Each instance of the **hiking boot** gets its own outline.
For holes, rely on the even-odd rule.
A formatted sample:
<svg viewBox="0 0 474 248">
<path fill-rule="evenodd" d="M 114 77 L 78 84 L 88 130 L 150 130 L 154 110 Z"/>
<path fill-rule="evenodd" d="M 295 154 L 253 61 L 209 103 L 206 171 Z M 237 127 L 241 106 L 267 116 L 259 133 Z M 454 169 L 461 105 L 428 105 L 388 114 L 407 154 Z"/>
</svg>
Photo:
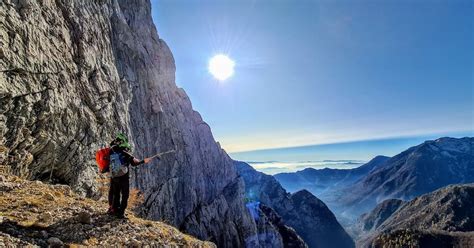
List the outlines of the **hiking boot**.
<svg viewBox="0 0 474 248">
<path fill-rule="evenodd" d="M 119 213 L 115 215 L 118 219 L 128 219 L 125 215 L 124 213 Z"/>
<path fill-rule="evenodd" d="M 111 207 L 107 210 L 107 214 L 110 215 L 115 215 L 116 213 L 115 209 Z"/>
<path fill-rule="evenodd" d="M 119 209 L 116 210 L 114 215 L 119 219 L 126 219 L 125 212 L 126 211 L 121 211 L 123 210 L 119 208 Z"/>
</svg>

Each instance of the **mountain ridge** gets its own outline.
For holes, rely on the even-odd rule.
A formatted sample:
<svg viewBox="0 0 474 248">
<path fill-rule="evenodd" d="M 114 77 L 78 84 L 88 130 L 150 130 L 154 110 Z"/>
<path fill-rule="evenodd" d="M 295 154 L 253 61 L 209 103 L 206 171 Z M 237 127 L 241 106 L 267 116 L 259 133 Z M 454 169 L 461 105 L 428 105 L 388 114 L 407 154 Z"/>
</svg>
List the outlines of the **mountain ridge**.
<svg viewBox="0 0 474 248">
<path fill-rule="evenodd" d="M 357 209 L 356 213 L 362 213 L 367 211 L 378 202 L 391 198 L 398 198 L 404 200 L 408 200 L 419 195 L 430 192 L 450 184 L 474 182 L 474 167 L 468 165 L 473 165 L 474 157 L 472 150 L 474 146 L 474 138 L 467 137 L 458 139 L 454 138 L 443 137 L 435 140 L 427 141 L 419 145 L 410 148 L 393 157 L 386 162 L 385 166 L 374 171 L 369 174 L 363 179 L 351 186 L 352 194 L 347 196 L 343 196 L 338 199 L 344 205 L 350 205 L 353 209 Z"/>
<path fill-rule="evenodd" d="M 464 184 L 450 185 L 429 193 L 419 196 L 408 202 L 397 202 L 396 210 L 393 211 L 394 207 L 386 201 L 378 205 L 368 216 L 379 216 L 379 212 L 387 212 L 383 220 L 377 227 L 373 227 L 358 240 L 358 246 L 362 247 L 369 246 L 376 246 L 386 244 L 390 242 L 401 242 L 403 236 L 409 237 L 415 242 L 435 242 L 445 243 L 445 246 L 467 247 L 464 243 L 470 243 L 474 242 L 474 183 L 469 184 Z M 455 242 L 464 244 L 465 245 L 455 246 Z"/>
<path fill-rule="evenodd" d="M 306 187 L 326 202 L 346 226 L 352 225 L 354 220 L 360 215 L 373 209 L 379 203 L 386 199 L 395 198 L 405 200 L 409 200 L 419 195 L 424 194 L 453 183 L 467 183 L 474 182 L 474 167 L 470 166 L 474 160 L 473 150 L 474 144 L 474 137 L 455 138 L 443 137 L 435 140 L 429 140 L 405 150 L 393 157 L 379 157 L 379 163 L 370 165 L 374 160 L 358 168 L 347 170 L 337 170 L 333 169 L 319 170 L 309 169 L 295 173 L 278 174 L 275 176 L 283 186 L 293 189 Z M 352 179 L 347 177 L 353 170 L 362 172 Z M 309 171 L 313 173 L 302 174 Z M 324 174 L 323 178 L 318 174 Z"/>
<path fill-rule="evenodd" d="M 339 169 L 325 168 L 321 169 L 307 168 L 296 172 L 275 174 L 274 177 L 287 189 L 291 191 L 299 190 L 308 187 L 314 190 L 314 194 L 326 188 L 334 186 L 338 186 L 338 184 L 349 184 L 356 181 L 366 174 L 384 164 L 389 158 L 389 157 L 378 155 L 366 163 L 358 167 L 350 169 Z M 293 186 L 296 184 L 301 186 Z"/>
</svg>

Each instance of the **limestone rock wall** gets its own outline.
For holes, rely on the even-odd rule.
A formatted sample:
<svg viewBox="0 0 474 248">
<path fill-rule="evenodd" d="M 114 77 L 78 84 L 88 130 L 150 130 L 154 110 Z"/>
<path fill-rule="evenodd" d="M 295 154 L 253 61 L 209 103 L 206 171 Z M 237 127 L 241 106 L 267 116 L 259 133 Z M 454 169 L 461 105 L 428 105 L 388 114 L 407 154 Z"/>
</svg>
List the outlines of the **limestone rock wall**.
<svg viewBox="0 0 474 248">
<path fill-rule="evenodd" d="M 95 152 L 100 146 L 109 142 L 117 131 L 128 132 L 134 147 L 134 153 L 140 157 L 171 149 L 175 152 L 131 172 L 133 185 L 144 193 L 145 199 L 143 215 L 150 219 L 166 221 L 199 238 L 213 241 L 223 247 L 266 244 L 249 239 L 260 231 L 243 204 L 244 184 L 238 177 L 230 159 L 214 140 L 210 128 L 193 108 L 185 92 L 175 85 L 175 66 L 172 54 L 164 41 L 159 37 L 151 17 L 151 4 L 148 0 L 5 0 L 0 3 L 0 164 L 7 164 L 15 174 L 33 179 L 50 180 L 71 185 L 75 191 L 89 195 L 97 194 Z"/>
<path fill-rule="evenodd" d="M 95 173 L 94 154 L 98 147 L 111 139 L 113 133 L 119 130 L 128 131 L 130 127 L 128 110 L 132 95 L 132 88 L 120 79 L 115 63 L 115 56 L 110 46 L 112 26 L 109 17 L 114 11 L 113 6 L 92 1 L 19 1 L 8 0 L 0 2 L 0 143 L 4 151 L 1 163 L 10 165 L 14 173 L 28 178 L 41 179 L 52 179 L 59 182 L 69 184 L 82 193 L 93 194 Z"/>
</svg>

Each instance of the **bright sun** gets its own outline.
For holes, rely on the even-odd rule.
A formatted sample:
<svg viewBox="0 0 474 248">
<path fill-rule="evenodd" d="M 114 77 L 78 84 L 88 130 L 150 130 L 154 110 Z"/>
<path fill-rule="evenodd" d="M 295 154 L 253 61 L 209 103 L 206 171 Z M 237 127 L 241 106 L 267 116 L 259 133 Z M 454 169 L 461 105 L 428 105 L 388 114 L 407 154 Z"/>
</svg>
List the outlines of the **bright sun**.
<svg viewBox="0 0 474 248">
<path fill-rule="evenodd" d="M 222 54 L 217 54 L 219 55 L 216 55 L 210 59 L 208 68 L 210 73 L 217 79 L 221 81 L 223 81 L 227 79 L 233 75 L 234 71 L 235 62 L 232 60 L 226 55 Z"/>
</svg>

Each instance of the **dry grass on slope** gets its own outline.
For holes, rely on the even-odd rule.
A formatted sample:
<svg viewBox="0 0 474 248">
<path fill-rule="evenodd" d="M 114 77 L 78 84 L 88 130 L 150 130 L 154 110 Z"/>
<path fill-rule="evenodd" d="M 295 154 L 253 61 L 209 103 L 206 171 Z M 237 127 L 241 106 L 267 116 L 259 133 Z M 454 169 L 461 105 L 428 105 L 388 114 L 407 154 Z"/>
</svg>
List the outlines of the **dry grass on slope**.
<svg viewBox="0 0 474 248">
<path fill-rule="evenodd" d="M 149 246 L 192 247 L 216 247 L 213 243 L 201 241 L 182 233 L 175 228 L 160 222 L 150 221 L 135 217 L 132 213 L 128 213 L 128 220 L 117 219 L 106 214 L 107 204 L 103 202 L 81 197 L 73 193 L 68 186 L 60 185 L 50 185 L 37 181 L 27 181 L 11 175 L 0 174 L 0 247 L 5 246 L 9 247 L 37 245 L 43 247 L 50 245 L 61 247 L 61 243 L 65 247 L 100 246 L 116 246 L 139 247 Z"/>
</svg>

